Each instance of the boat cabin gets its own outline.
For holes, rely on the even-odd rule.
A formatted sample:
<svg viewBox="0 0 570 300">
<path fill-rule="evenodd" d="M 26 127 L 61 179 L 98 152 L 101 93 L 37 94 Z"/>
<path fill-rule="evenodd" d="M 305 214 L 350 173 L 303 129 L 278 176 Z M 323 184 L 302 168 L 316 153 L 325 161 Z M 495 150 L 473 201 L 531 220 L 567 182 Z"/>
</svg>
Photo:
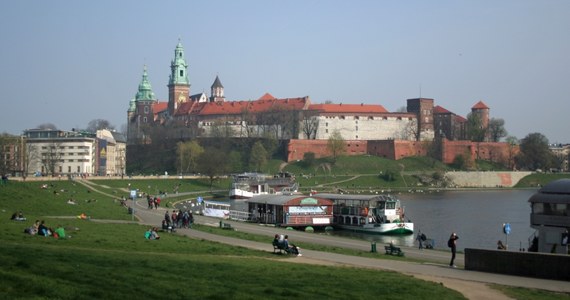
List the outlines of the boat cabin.
<svg viewBox="0 0 570 300">
<path fill-rule="evenodd" d="M 542 188 L 528 200 L 531 206 L 530 223 L 531 227 L 537 230 L 538 235 L 533 236 L 529 242 L 529 251 L 568 254 L 568 232 L 570 228 L 570 179 L 560 179 L 549 183 Z"/>
<path fill-rule="evenodd" d="M 321 226 L 325 227 L 331 224 L 333 216 L 333 206 L 331 200 L 318 197 L 302 195 L 259 195 L 248 200 L 248 210 L 251 214 L 251 221 L 267 224 L 274 224 L 285 227 L 304 227 L 308 226 L 317 227 Z"/>
<path fill-rule="evenodd" d="M 401 207 L 398 199 L 388 195 L 364 195 L 342 194 L 323 194 L 315 194 L 316 196 L 332 200 L 333 206 L 334 224 L 339 224 L 360 225 L 372 223 L 391 223 L 404 221 L 404 213 Z"/>
<path fill-rule="evenodd" d="M 202 214 L 205 216 L 215 217 L 225 219 L 229 219 L 230 215 L 230 204 L 222 202 L 212 201 L 208 200 L 204 200 L 203 205 Z"/>
</svg>

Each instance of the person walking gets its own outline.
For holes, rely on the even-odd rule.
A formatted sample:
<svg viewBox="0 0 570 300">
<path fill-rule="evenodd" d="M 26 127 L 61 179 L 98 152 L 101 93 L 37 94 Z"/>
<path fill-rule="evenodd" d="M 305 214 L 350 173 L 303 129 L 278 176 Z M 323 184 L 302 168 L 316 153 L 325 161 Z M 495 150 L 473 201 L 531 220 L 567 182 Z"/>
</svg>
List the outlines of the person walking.
<svg viewBox="0 0 570 300">
<path fill-rule="evenodd" d="M 423 250 L 423 242 L 425 239 L 425 235 L 420 232 L 422 231 L 419 231 L 417 236 L 416 239 L 417 240 L 419 245 L 418 244 L 418 249 L 421 250 Z"/>
<path fill-rule="evenodd" d="M 456 265 L 454 263 L 454 262 L 456 255 L 456 250 L 457 242 L 456 242 L 459 238 L 455 232 L 453 232 L 450 237 L 448 241 L 448 247 L 452 248 L 451 249 L 452 255 L 450 263 L 450 267 L 455 268 L 456 268 Z"/>
</svg>

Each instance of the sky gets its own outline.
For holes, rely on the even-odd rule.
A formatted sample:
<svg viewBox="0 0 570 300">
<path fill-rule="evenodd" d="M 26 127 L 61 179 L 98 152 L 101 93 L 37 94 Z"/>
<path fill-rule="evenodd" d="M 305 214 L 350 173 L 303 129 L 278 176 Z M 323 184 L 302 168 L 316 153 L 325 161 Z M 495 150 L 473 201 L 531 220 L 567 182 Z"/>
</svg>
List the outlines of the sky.
<svg viewBox="0 0 570 300">
<path fill-rule="evenodd" d="M 407 99 L 420 97 L 433 98 L 435 104 L 464 117 L 479 100 L 490 107 L 490 117 L 503 119 L 509 135 L 522 139 L 530 133 L 542 133 L 552 143 L 570 143 L 568 130 L 570 78 L 570 0 L 385 1 L 381 0 L 330 1 L 253 1 L 122 1 L 110 0 L 88 1 L 2 1 L 0 5 L 0 94 L 2 106 L 0 132 L 18 134 L 44 123 L 53 123 L 59 129 L 86 128 L 90 120 L 106 119 L 118 129 L 126 124 L 129 101 L 135 97 L 145 64 L 155 96 L 162 101 L 168 100 L 168 79 L 175 48 L 179 39 L 184 47 L 192 94 L 203 92 L 210 94 L 210 88 L 217 74 L 224 85 L 226 100 L 255 100 L 267 92 L 278 98 L 310 97 L 312 103 L 332 103 L 378 104 L 393 112 L 405 107 Z"/>
</svg>

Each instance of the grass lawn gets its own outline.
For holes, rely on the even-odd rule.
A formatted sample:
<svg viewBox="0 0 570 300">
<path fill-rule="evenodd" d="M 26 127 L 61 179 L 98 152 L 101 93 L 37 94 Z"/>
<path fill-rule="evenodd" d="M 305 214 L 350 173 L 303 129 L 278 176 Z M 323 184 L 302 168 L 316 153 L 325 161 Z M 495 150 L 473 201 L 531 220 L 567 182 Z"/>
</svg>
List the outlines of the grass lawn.
<svg viewBox="0 0 570 300">
<path fill-rule="evenodd" d="M 258 251 L 163 233 L 160 240 L 150 241 L 144 239 L 145 226 L 125 223 L 130 217 L 114 198 L 96 193 L 72 181 L 48 182 L 48 189 L 41 189 L 39 182 L 11 182 L 0 187 L 0 258 L 3 262 L 0 272 L 0 299 L 161 299 L 165 298 L 176 299 L 201 298 L 212 299 L 288 299 L 295 298 L 328 299 L 407 299 L 414 298 L 463 299 L 462 295 L 437 284 L 415 279 L 409 276 L 391 272 L 364 269 L 292 264 L 283 260 L 293 259 L 263 251 Z M 69 238 L 63 239 L 28 235 L 22 231 L 37 219 L 44 220 L 48 226 L 63 225 Z M 27 221 L 9 221 L 12 212 L 23 210 Z M 94 218 L 110 220 L 106 223 L 79 219 L 75 216 L 84 213 Z M 65 203 L 70 196 L 77 200 L 76 206 Z"/>
<path fill-rule="evenodd" d="M 333 267 L 288 263 L 288 257 L 273 254 L 267 251 L 259 251 L 163 233 L 159 241 L 144 240 L 145 226 L 130 223 L 131 217 L 119 203 L 118 199 L 129 181 L 113 180 L 114 184 L 98 181 L 97 189 L 105 185 L 105 196 L 73 181 L 62 180 L 47 182 L 11 182 L 0 187 L 0 258 L 3 263 L 0 269 L 0 299 L 161 299 L 165 298 L 176 299 L 201 298 L 210 299 L 288 299 L 295 298 L 328 299 L 464 299 L 461 294 L 437 284 L 420 280 L 394 272 L 345 267 Z M 63 225 L 69 238 L 59 239 L 23 234 L 24 228 L 30 226 L 36 219 L 45 220 L 48 226 Z M 566 295 L 533 290 L 498 287 L 516 293 L 515 299 L 568 299 Z M 28 219 L 23 222 L 9 220 L 12 213 L 21 210 Z M 103 223 L 76 218 L 80 213 L 108 221 Z M 268 239 L 243 233 L 224 231 L 229 234 L 245 234 L 244 239 Z M 223 230 L 197 225 L 197 229 L 216 233 Z M 162 183 L 155 180 L 143 184 L 171 186 L 172 182 Z M 75 198 L 77 205 L 66 204 L 69 198 Z M 324 250 L 342 253 L 342 249 L 332 248 Z M 49 186 L 45 189 L 39 188 L 44 183 Z"/>
</svg>

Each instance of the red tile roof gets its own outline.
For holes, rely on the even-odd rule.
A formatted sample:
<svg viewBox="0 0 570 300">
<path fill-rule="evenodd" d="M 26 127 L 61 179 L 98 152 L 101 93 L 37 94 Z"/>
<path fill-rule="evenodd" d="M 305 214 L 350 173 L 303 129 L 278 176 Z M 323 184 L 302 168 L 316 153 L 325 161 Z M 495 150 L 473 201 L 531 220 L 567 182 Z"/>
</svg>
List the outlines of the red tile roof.
<svg viewBox="0 0 570 300">
<path fill-rule="evenodd" d="M 340 104 L 318 104 L 310 105 L 309 108 L 311 110 L 315 110 L 319 111 L 323 113 L 363 113 L 361 114 L 370 113 L 389 113 L 383 106 L 379 105 L 357 104 Z"/>
<path fill-rule="evenodd" d="M 473 109 L 489 109 L 489 108 L 486 104 L 481 101 L 477 102 L 472 108 Z"/>
<path fill-rule="evenodd" d="M 168 107 L 168 102 L 155 102 L 152 107 L 152 110 L 155 115 L 162 111 L 166 110 Z"/>
<path fill-rule="evenodd" d="M 203 115 L 234 115 L 241 114 L 245 111 L 253 113 L 257 113 L 269 111 L 273 109 L 296 110 L 301 110 L 307 106 L 310 101 L 308 97 L 294 98 L 278 99 L 267 93 L 258 100 L 248 101 L 236 101 L 214 102 L 201 102 L 203 103 L 191 102 L 183 103 L 177 110 L 174 115 L 184 115 L 188 114 Z"/>
<path fill-rule="evenodd" d="M 446 109 L 438 105 L 433 108 L 433 113 L 436 114 L 453 114 L 453 113 Z"/>
</svg>

